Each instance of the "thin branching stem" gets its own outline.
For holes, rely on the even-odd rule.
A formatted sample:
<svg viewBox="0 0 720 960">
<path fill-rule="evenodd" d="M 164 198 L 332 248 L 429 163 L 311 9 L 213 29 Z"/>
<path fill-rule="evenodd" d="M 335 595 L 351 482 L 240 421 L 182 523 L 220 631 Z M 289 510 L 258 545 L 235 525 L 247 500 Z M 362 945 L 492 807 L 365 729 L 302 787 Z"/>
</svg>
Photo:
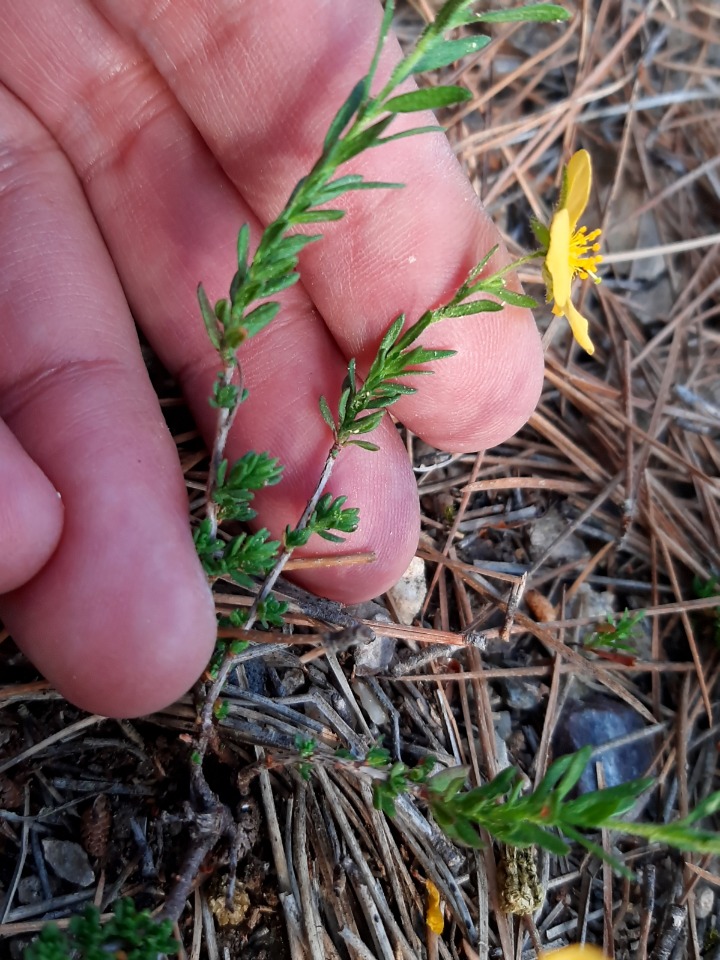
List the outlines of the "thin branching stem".
<svg viewBox="0 0 720 960">
<path fill-rule="evenodd" d="M 230 407 L 223 406 L 218 409 L 218 418 L 206 485 L 206 516 L 210 523 L 210 533 L 213 538 L 217 535 L 218 523 L 218 505 L 215 501 L 214 497 L 220 465 L 224 458 L 225 449 L 231 429 L 240 405 L 239 401 Z M 219 378 L 222 387 L 226 388 L 230 386 L 235 375 L 235 371 L 239 369 L 237 361 L 233 359 L 225 362 Z"/>
<path fill-rule="evenodd" d="M 212 728 L 213 715 L 215 704 L 220 696 L 228 676 L 237 663 L 237 658 L 229 646 L 215 678 L 205 695 L 199 720 L 199 734 L 196 741 L 194 761 L 196 772 L 199 768 L 206 752 Z M 341 448 L 338 443 L 334 443 L 329 451 L 319 480 L 295 528 L 296 531 L 305 529 L 329 481 L 336 459 Z M 261 586 L 250 608 L 245 627 L 248 631 L 255 623 L 259 606 L 269 595 L 294 550 L 286 548 L 278 557 L 272 569 Z"/>
<path fill-rule="evenodd" d="M 308 501 L 302 515 L 295 528 L 296 531 L 304 530 L 323 493 L 332 473 L 341 446 L 336 442 L 331 448 L 328 454 L 321 474 L 315 489 Z M 250 629 L 254 624 L 259 606 L 269 595 L 291 556 L 294 550 L 286 548 L 279 556 L 271 571 L 266 578 L 250 608 L 246 629 Z"/>
</svg>

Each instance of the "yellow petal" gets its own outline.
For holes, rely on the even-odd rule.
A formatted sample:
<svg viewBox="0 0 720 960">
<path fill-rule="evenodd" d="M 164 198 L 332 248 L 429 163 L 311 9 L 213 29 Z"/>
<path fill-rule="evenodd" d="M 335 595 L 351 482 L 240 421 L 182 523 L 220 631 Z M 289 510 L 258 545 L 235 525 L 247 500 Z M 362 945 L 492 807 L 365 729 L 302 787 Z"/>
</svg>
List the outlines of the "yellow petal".
<svg viewBox="0 0 720 960">
<path fill-rule="evenodd" d="M 592 171 L 590 155 L 586 150 L 579 150 L 572 156 L 567 166 L 567 195 L 564 207 L 568 210 L 571 232 L 574 230 L 587 205 L 590 195 L 592 176 Z"/>
<path fill-rule="evenodd" d="M 565 305 L 564 311 L 570 325 L 575 340 L 588 354 L 592 355 L 595 348 L 589 336 L 589 325 L 588 320 L 579 313 L 570 300 Z"/>
<path fill-rule="evenodd" d="M 540 956 L 544 960 L 605 960 L 604 954 L 598 946 L 574 944 L 560 949 L 548 952 L 543 951 Z"/>
<path fill-rule="evenodd" d="M 428 898 L 426 917 L 426 923 L 430 930 L 438 935 L 443 933 L 444 926 L 444 919 L 442 910 L 440 908 L 440 896 L 438 890 L 432 881 L 428 879 L 425 882 Z M 587 959 L 592 960 L 592 958 Z"/>
<path fill-rule="evenodd" d="M 558 305 L 563 309 L 570 297 L 572 275 L 569 258 L 570 254 L 570 223 L 567 209 L 561 208 L 554 215 L 550 225 L 550 240 L 545 261 L 545 265 L 552 281 L 552 291 L 553 297 Z"/>
</svg>

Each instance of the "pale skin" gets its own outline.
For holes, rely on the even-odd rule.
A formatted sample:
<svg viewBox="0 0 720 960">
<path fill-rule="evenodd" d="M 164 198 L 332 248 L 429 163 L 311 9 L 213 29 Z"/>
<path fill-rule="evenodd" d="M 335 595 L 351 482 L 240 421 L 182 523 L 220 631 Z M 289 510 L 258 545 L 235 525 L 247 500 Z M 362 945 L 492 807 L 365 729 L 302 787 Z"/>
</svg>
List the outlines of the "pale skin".
<svg viewBox="0 0 720 960">
<path fill-rule="evenodd" d="M 213 300 L 227 293 L 238 226 L 247 221 L 255 238 L 317 156 L 328 121 L 369 62 L 381 14 L 374 0 L 46 0 L 0 0 L 0 425 L 0 614 L 17 643 L 64 696 L 88 710 L 116 716 L 140 715 L 164 706 L 192 686 L 210 656 L 216 635 L 213 602 L 194 553 L 179 460 L 145 370 L 132 318 L 178 382 L 207 441 L 212 439 L 215 413 L 206 405 L 217 363 L 199 319 L 194 290 L 201 279 Z M 284 482 L 258 497 L 262 520 L 276 534 L 296 520 L 316 482 L 331 438 L 317 410 L 319 394 L 336 399 L 348 356 L 368 359 L 389 322 L 402 310 L 412 319 L 450 295 L 470 267 L 499 239 L 443 137 L 435 135 L 399 141 L 362 157 L 347 171 L 408 184 L 404 191 L 365 193 L 341 199 L 349 216 L 326 229 L 327 240 L 307 248 L 301 260 L 303 284 L 282 295 L 284 310 L 270 328 L 242 348 L 242 364 L 250 399 L 241 409 L 228 450 L 231 458 L 249 449 L 269 451 L 286 465 Z M 500 442 L 521 427 L 538 401 L 543 359 L 533 318 L 525 310 L 506 311 L 449 322 L 424 337 L 423 344 L 460 349 L 396 407 L 398 417 L 423 439 L 445 450 L 472 452 Z M 310 554 L 373 550 L 373 565 L 308 572 L 297 578 L 309 590 L 349 603 L 380 594 L 400 576 L 416 549 L 420 519 L 415 482 L 396 428 L 386 421 L 372 438 L 382 449 L 377 455 L 354 449 L 341 456 L 329 489 L 360 509 L 361 528 L 343 547 L 311 541 Z M 384 52 L 385 69 L 399 54 L 393 41 Z"/>
</svg>

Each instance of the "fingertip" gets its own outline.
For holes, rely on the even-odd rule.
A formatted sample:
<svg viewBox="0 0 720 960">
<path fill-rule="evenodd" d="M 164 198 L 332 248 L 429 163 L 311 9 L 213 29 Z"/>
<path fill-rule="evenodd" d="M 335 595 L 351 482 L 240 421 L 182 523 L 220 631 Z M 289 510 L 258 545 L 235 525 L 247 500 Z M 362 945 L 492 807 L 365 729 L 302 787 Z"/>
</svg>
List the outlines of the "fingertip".
<svg viewBox="0 0 720 960">
<path fill-rule="evenodd" d="M 56 548 L 61 534 L 63 519 L 63 509 L 60 495 L 42 471 L 26 452 L 5 424 L 0 421 L 0 542 L 2 546 L 0 553 L 0 594 L 16 589 L 36 575 L 49 559 Z"/>
<path fill-rule="evenodd" d="M 181 544 L 167 527 L 163 530 L 164 543 L 146 553 L 117 549 L 115 557 L 98 567 L 109 580 L 98 583 L 84 562 L 78 563 L 74 543 L 62 544 L 50 564 L 35 581 L 6 598 L 2 614 L 14 639 L 58 691 L 69 701 L 83 710 L 111 717 L 136 717 L 160 710 L 187 692 L 209 662 L 217 635 L 213 600 L 207 582 L 191 553 L 192 544 Z M 69 578 L 76 584 L 72 592 L 65 589 Z"/>
<path fill-rule="evenodd" d="M 187 497 L 174 445 L 160 418 L 144 377 L 114 375 L 106 364 L 97 378 L 90 374 L 72 382 L 72 392 L 57 379 L 43 400 L 43 421 L 27 411 L 28 422 L 41 423 L 57 441 L 55 449 L 45 449 L 46 469 L 64 497 L 64 522 L 59 544 L 48 562 L 30 582 L 3 597 L 0 613 L 14 640 L 45 677 L 70 701 L 85 710 L 108 716 L 129 717 L 147 714 L 165 707 L 191 687 L 211 657 L 217 633 L 212 595 L 198 559 L 189 526 Z M 60 433 L 67 419 L 76 429 Z"/>
<path fill-rule="evenodd" d="M 314 594 L 348 605 L 364 602 L 383 594 L 402 577 L 416 551 L 420 529 L 419 502 L 415 488 L 401 492 L 405 484 L 399 484 L 397 475 L 380 487 L 369 487 L 356 491 L 348 503 L 360 508 L 360 523 L 357 530 L 333 551 L 322 548 L 323 554 L 343 553 L 363 559 L 362 564 L 344 563 L 333 567 L 294 572 L 289 576 L 292 580 Z M 308 553 L 313 554 L 312 541 Z"/>
<path fill-rule="evenodd" d="M 416 551 L 420 527 L 420 512 L 415 478 L 402 441 L 389 418 L 385 418 L 370 438 L 380 449 L 374 453 L 354 446 L 347 446 L 337 459 L 326 491 L 334 496 L 347 495 L 345 507 L 359 509 L 359 526 L 340 543 L 331 543 L 314 535 L 305 549 L 296 551 L 295 557 L 329 559 L 340 556 L 351 560 L 318 567 L 296 569 L 288 574 L 288 578 L 314 594 L 346 604 L 359 603 L 382 594 L 401 577 Z M 289 470 L 282 484 L 264 491 L 257 499 L 259 515 L 275 536 L 280 536 L 286 524 L 294 525 L 303 511 L 319 475 L 305 465 L 304 469 Z"/>
<path fill-rule="evenodd" d="M 489 448 L 505 441 L 525 424 L 534 410 L 541 394 L 544 372 L 544 359 L 541 340 L 531 313 L 525 309 L 506 307 L 502 311 L 482 316 L 446 321 L 439 330 L 430 332 L 423 340 L 423 346 L 457 349 L 456 356 L 434 363 L 431 389 L 423 390 L 424 382 L 417 394 L 398 403 L 398 416 L 424 441 L 441 449 L 457 452 L 471 452 Z M 468 325 L 472 322 L 483 325 L 479 341 L 478 332 Z"/>
</svg>

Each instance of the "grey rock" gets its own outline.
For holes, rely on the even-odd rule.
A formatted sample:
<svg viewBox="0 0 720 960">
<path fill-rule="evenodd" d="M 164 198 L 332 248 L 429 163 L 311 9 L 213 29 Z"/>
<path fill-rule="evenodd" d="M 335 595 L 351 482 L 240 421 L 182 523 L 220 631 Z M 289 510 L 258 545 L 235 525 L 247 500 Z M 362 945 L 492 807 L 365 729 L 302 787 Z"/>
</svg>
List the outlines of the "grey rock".
<svg viewBox="0 0 720 960">
<path fill-rule="evenodd" d="M 517 710 L 532 710 L 542 701 L 544 694 L 538 682 L 518 678 L 501 681 L 504 691 L 508 706 Z"/>
<path fill-rule="evenodd" d="M 575 601 L 572 611 L 574 616 L 580 618 L 590 618 L 604 623 L 609 615 L 615 616 L 616 599 L 615 595 L 607 591 L 595 591 L 588 583 L 582 583 L 576 594 Z"/>
<path fill-rule="evenodd" d="M 378 633 L 373 640 L 366 644 L 355 648 L 354 661 L 356 676 L 373 676 L 386 671 L 394 657 L 396 646 L 396 639 Z"/>
<path fill-rule="evenodd" d="M 17 892 L 18 901 L 24 905 L 41 902 L 44 898 L 39 877 L 35 876 L 28 876 L 19 881 Z"/>
<path fill-rule="evenodd" d="M 286 697 L 293 695 L 305 684 L 306 678 L 302 669 L 298 668 L 291 668 L 282 674 L 281 688 L 280 695 Z"/>
<path fill-rule="evenodd" d="M 567 529 L 568 521 L 557 509 L 551 508 L 547 513 L 532 524 L 529 536 L 529 554 L 533 561 L 545 556 L 548 550 L 557 537 Z M 548 554 L 548 558 L 558 563 L 578 559 L 589 556 L 587 549 L 581 538 L 574 534 L 570 534 Z"/>
<path fill-rule="evenodd" d="M 570 703 L 563 711 L 558 721 L 553 742 L 553 749 L 555 757 L 576 751 L 587 745 L 599 746 L 645 728 L 645 721 L 631 708 L 616 700 L 599 695 L 592 695 L 586 699 Z M 655 751 L 655 738 L 648 737 L 620 747 L 612 747 L 602 753 L 597 759 L 603 762 L 605 785 L 611 787 L 642 777 L 647 772 Z M 582 793 L 597 789 L 598 785 L 593 762 L 583 772 L 577 788 Z"/>
<path fill-rule="evenodd" d="M 78 844 L 73 842 L 48 838 L 42 841 L 43 850 L 46 861 L 58 877 L 69 882 L 85 888 L 95 882 L 95 877 L 87 855 L 83 848 Z"/>
</svg>

